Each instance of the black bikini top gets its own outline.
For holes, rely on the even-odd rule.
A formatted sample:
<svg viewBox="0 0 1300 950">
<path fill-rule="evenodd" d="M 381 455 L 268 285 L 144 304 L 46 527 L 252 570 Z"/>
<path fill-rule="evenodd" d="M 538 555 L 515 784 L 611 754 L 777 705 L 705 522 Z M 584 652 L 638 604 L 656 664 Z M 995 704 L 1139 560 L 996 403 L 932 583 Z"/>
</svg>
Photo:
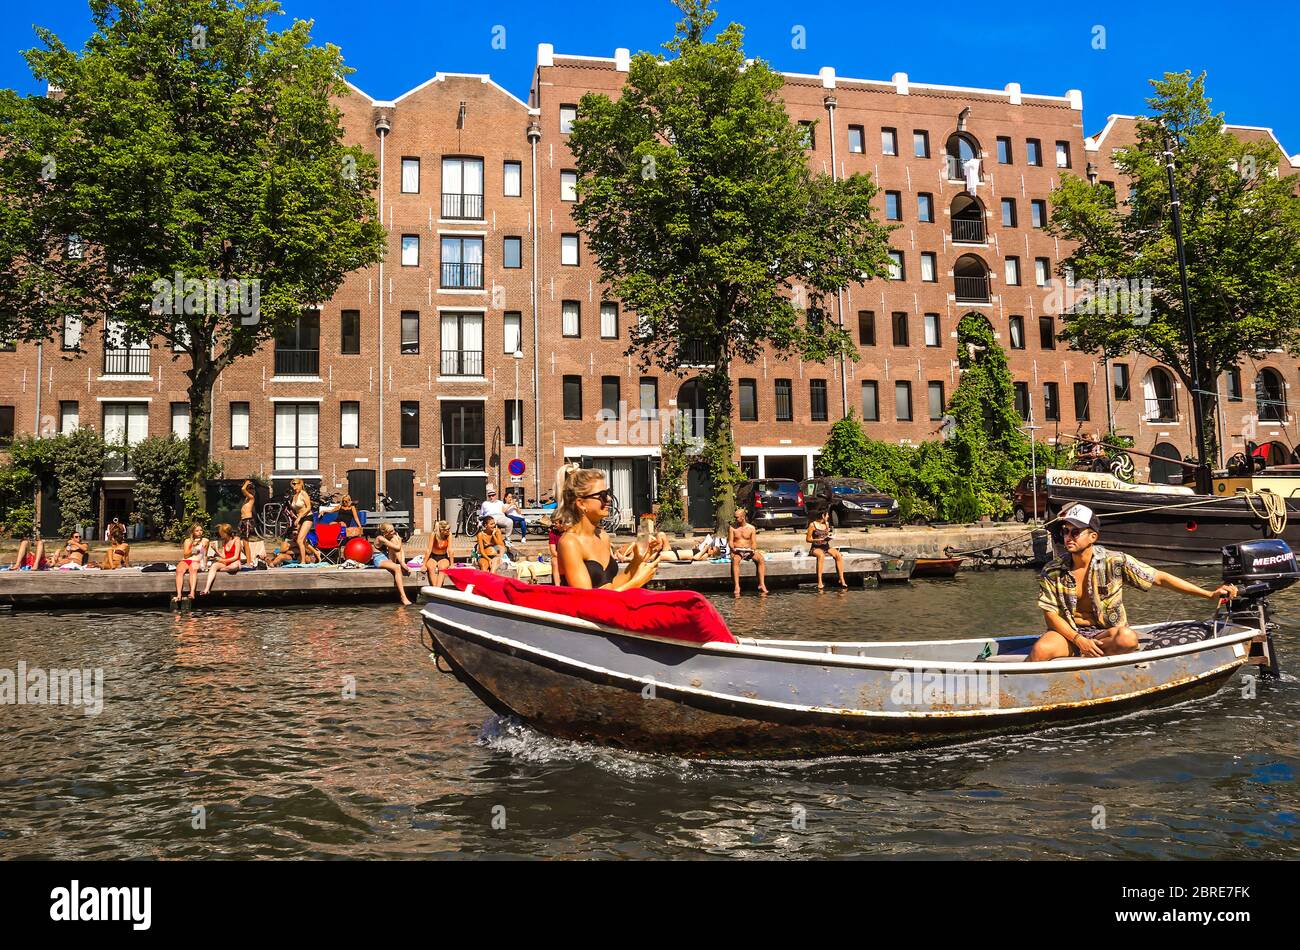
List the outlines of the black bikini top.
<svg viewBox="0 0 1300 950">
<path fill-rule="evenodd" d="M 616 561 L 611 552 L 611 559 L 603 569 L 596 560 L 583 560 L 589 572 L 592 589 L 600 588 L 613 581 L 620 572 Z"/>
</svg>

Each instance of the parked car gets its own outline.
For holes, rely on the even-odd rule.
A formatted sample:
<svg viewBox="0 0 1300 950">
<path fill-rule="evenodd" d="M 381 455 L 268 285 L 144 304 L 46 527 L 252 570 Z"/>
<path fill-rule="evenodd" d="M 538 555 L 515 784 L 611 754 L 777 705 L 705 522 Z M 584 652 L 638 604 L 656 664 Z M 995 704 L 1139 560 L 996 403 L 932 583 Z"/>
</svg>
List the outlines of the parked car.
<svg viewBox="0 0 1300 950">
<path fill-rule="evenodd" d="M 829 507 L 831 524 L 835 526 L 894 525 L 900 522 L 899 501 L 864 480 L 856 478 L 820 477 L 804 481 L 801 486 L 808 511 L 814 513 Z"/>
<path fill-rule="evenodd" d="M 792 479 L 769 478 L 746 481 L 738 487 L 736 497 L 737 507 L 745 507 L 749 520 L 756 528 L 804 528 L 808 522 L 803 493 L 798 483 Z"/>
<path fill-rule="evenodd" d="M 1012 492 L 1013 517 L 1015 521 L 1023 523 L 1029 520 L 1031 511 L 1034 518 L 1045 519 L 1047 511 L 1047 492 L 1044 474 L 1038 474 L 1037 479 L 1037 507 L 1035 508 L 1034 490 L 1031 485 L 1031 476 L 1025 476 Z"/>
</svg>

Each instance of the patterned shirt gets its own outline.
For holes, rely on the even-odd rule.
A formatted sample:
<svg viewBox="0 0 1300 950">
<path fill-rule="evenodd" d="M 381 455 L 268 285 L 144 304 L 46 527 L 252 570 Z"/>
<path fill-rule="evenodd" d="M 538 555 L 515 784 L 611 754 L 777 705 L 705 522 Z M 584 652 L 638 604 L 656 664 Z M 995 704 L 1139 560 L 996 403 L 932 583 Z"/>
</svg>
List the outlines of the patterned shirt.
<svg viewBox="0 0 1300 950">
<path fill-rule="evenodd" d="M 1129 584 L 1145 592 L 1154 585 L 1156 570 L 1127 554 L 1109 551 L 1098 545 L 1093 545 L 1091 567 L 1086 577 L 1090 584 L 1090 599 L 1098 619 L 1107 628 L 1128 624 L 1122 597 L 1123 588 Z M 1048 564 L 1040 574 L 1040 594 L 1038 605 L 1041 609 L 1058 614 L 1073 631 L 1079 629 L 1075 615 L 1079 605 L 1071 557 L 1067 552 L 1063 557 Z"/>
</svg>

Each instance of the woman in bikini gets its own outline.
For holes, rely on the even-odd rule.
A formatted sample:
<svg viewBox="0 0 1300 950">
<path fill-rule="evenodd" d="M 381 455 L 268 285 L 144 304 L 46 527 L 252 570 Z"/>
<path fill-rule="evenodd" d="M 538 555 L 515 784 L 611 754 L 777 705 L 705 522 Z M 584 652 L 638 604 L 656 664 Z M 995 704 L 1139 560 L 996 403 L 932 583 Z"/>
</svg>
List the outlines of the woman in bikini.
<svg viewBox="0 0 1300 950">
<path fill-rule="evenodd" d="M 824 589 L 822 574 L 825 556 L 832 557 L 836 565 L 839 587 L 848 588 L 844 573 L 842 556 L 838 549 L 831 546 L 833 532 L 829 523 L 829 509 L 823 508 L 814 519 L 809 522 L 805 539 L 810 545 L 810 549 L 816 561 L 817 585 L 819 591 Z"/>
<path fill-rule="evenodd" d="M 74 565 L 78 567 L 85 567 L 88 560 L 89 548 L 83 541 L 79 532 L 74 531 L 71 535 L 63 550 L 56 556 L 53 566 L 57 568 Z"/>
<path fill-rule="evenodd" d="M 113 522 L 109 532 L 109 547 L 101 564 L 101 569 L 108 570 L 129 567 L 129 545 L 125 539 L 125 526 L 119 522 Z"/>
<path fill-rule="evenodd" d="M 567 476 L 557 513 L 569 526 L 561 536 L 557 547 L 565 584 L 573 588 L 626 590 L 642 587 L 654 577 L 662 544 L 659 538 L 652 540 L 645 556 L 634 548 L 631 560 L 624 571 L 620 571 L 612 549 L 609 537 L 599 525 L 608 515 L 612 492 L 608 489 L 603 473 L 593 469 L 577 469 Z"/>
<path fill-rule="evenodd" d="M 195 596 L 198 583 L 197 579 L 199 571 L 204 566 L 204 553 L 207 543 L 203 524 L 195 523 L 183 545 L 182 558 L 176 565 L 176 594 L 171 602 L 172 606 L 179 606 L 183 599 L 183 590 L 185 579 L 189 578 L 190 600 Z"/>
<path fill-rule="evenodd" d="M 411 573 L 405 564 L 402 541 L 392 524 L 385 522 L 380 524 L 378 534 L 373 541 L 374 553 L 371 559 L 371 566 L 389 571 L 393 576 L 395 586 L 401 603 L 409 607 L 411 603 L 405 592 L 403 577 Z"/>
<path fill-rule="evenodd" d="M 218 573 L 238 574 L 241 568 L 241 544 L 234 531 L 228 523 L 222 523 L 217 526 L 218 546 L 217 555 L 209 567 L 205 587 L 201 593 L 206 596 L 211 590 Z"/>
<path fill-rule="evenodd" d="M 358 510 L 350 494 L 344 493 L 337 509 L 339 521 L 344 527 L 344 537 L 349 538 L 362 536 L 363 531 Z"/>
<path fill-rule="evenodd" d="M 454 566 L 450 552 L 451 540 L 451 531 L 448 521 L 440 520 L 435 525 L 430 537 L 423 559 L 423 564 L 426 571 L 429 584 L 433 586 L 442 586 L 442 571 Z"/>
<path fill-rule="evenodd" d="M 477 564 L 479 569 L 495 574 L 500 564 L 503 551 L 505 547 L 505 541 L 500 529 L 492 515 L 486 515 L 481 520 L 480 529 L 476 536 L 476 546 Z"/>
<path fill-rule="evenodd" d="M 290 501 L 290 507 L 294 517 L 294 525 L 293 529 L 298 547 L 303 555 L 303 563 L 310 563 L 312 548 L 307 543 L 307 536 L 314 524 L 312 504 L 310 496 L 306 489 L 303 481 L 299 477 L 291 480 L 292 497 Z"/>
</svg>

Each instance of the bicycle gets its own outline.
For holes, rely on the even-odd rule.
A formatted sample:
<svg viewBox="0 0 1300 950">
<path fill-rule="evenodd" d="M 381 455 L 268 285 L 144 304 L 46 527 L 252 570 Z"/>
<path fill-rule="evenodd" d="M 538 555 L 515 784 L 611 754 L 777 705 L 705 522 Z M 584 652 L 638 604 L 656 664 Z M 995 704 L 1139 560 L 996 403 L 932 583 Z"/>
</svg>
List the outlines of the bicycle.
<svg viewBox="0 0 1300 950">
<path fill-rule="evenodd" d="M 259 518 L 259 527 L 263 537 L 280 538 L 291 536 L 294 522 L 292 512 L 287 504 L 283 502 L 268 502 L 263 506 Z"/>
<path fill-rule="evenodd" d="M 478 514 L 482 501 L 476 498 L 467 497 L 461 499 L 461 506 L 460 515 L 453 529 L 458 536 L 472 537 L 477 534 L 479 526 Z"/>
<path fill-rule="evenodd" d="M 611 535 L 615 534 L 622 525 L 622 512 L 617 498 L 611 491 L 609 505 L 609 514 L 601 522 L 601 529 Z"/>
</svg>

